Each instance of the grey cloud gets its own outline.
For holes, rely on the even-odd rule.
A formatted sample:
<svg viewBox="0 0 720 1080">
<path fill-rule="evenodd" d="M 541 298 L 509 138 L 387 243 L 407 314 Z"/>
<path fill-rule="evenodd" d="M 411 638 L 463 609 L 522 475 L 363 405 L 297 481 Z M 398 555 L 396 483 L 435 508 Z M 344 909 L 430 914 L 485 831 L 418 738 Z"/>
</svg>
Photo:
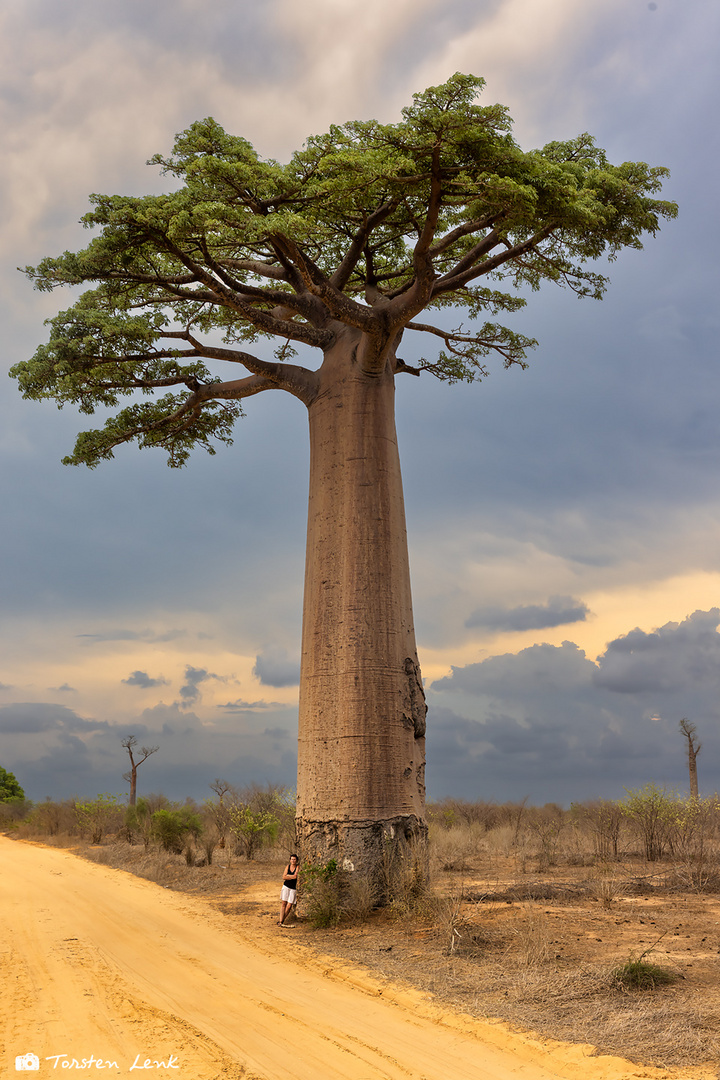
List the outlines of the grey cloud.
<svg viewBox="0 0 720 1080">
<path fill-rule="evenodd" d="M 482 721 L 439 706 L 432 706 L 428 719 L 428 791 L 431 797 L 455 792 L 467 797 L 506 802 L 529 798 L 532 803 L 583 801 L 595 797 L 621 798 L 625 788 L 640 787 L 651 779 L 681 788 L 687 784 L 679 741 L 671 724 L 658 725 L 643 715 L 611 714 L 600 705 L 593 709 L 569 696 L 563 712 L 559 714 L 554 702 L 537 701 L 533 713 L 521 717 L 491 709 Z"/>
<path fill-rule="evenodd" d="M 52 692 L 57 692 L 61 693 L 68 692 L 77 692 L 77 689 L 66 683 L 58 687 L 53 687 L 47 688 Z"/>
<path fill-rule="evenodd" d="M 612 642 L 595 664 L 573 643 L 537 646 L 453 669 L 452 675 L 434 682 L 428 693 L 428 792 L 477 791 L 483 798 L 516 799 L 527 795 L 536 802 L 581 800 L 595 796 L 620 797 L 625 787 L 639 787 L 651 780 L 683 790 L 688 784 L 685 748 L 677 727 L 683 715 L 695 721 L 704 744 L 701 766 L 701 791 L 718 790 L 720 781 L 720 610 L 713 608 L 647 633 L 636 629 Z"/>
<path fill-rule="evenodd" d="M 287 738 L 290 735 L 286 728 L 275 727 L 273 728 L 265 728 L 263 734 L 274 738 L 281 739 Z"/>
<path fill-rule="evenodd" d="M 165 733 L 165 729 L 175 734 L 186 734 L 199 732 L 203 730 L 203 726 L 199 717 L 193 712 L 188 712 L 187 707 L 183 703 L 175 702 L 168 704 L 162 702 L 142 710 L 141 717 L 146 733 L 151 733 L 161 730 Z"/>
<path fill-rule="evenodd" d="M 181 708 L 187 708 L 194 704 L 199 700 L 201 695 L 199 687 L 204 682 L 210 680 L 217 680 L 224 681 L 223 677 L 209 672 L 205 669 L 197 668 L 187 665 L 185 672 L 185 682 L 179 692 L 182 699 Z"/>
<path fill-rule="evenodd" d="M 186 635 L 186 630 L 171 630 L 159 635 L 151 630 L 137 631 L 126 629 L 115 629 L 96 633 L 84 633 L 77 636 L 91 643 L 98 642 L 127 641 L 140 641 L 146 643 L 162 643 L 175 640 Z"/>
<path fill-rule="evenodd" d="M 668 693 L 696 692 L 703 685 L 709 694 L 716 693 L 720 695 L 720 634 L 716 631 L 720 621 L 720 608 L 713 608 L 708 611 L 696 611 L 680 623 L 668 623 L 648 634 L 637 628 L 609 643 L 604 654 L 599 659 L 599 669 L 594 676 L 594 684 L 618 693 L 633 694 L 649 691 Z"/>
<path fill-rule="evenodd" d="M 116 40 L 124 37 L 137 52 L 139 65 L 150 47 L 158 53 L 201 56 L 224 70 L 227 77 L 236 77 L 239 63 L 245 76 L 250 75 L 256 79 L 269 79 L 275 70 L 279 76 L 283 69 L 279 53 L 287 64 L 292 56 L 290 40 L 283 43 L 282 28 L 269 19 L 266 7 L 272 9 L 275 5 L 243 4 L 240 19 L 237 4 L 220 1 L 214 7 L 211 19 L 198 5 L 179 5 L 168 0 L 157 0 L 150 9 L 143 4 L 120 2 L 108 8 L 88 0 L 80 0 L 67 9 L 48 0 L 34 4 L 34 22 L 55 40 L 62 40 L 63 51 L 102 47 L 110 35 Z M 16 34 L 28 33 L 30 29 L 23 11 L 15 11 L 11 24 Z"/>
<path fill-rule="evenodd" d="M 69 732 L 92 732 L 109 730 L 110 726 L 106 721 L 87 720 L 81 717 L 73 710 L 65 706 L 46 703 L 17 703 L 0 707 L 0 731 L 7 733 L 16 733 L 33 734 L 52 731 Z"/>
<path fill-rule="evenodd" d="M 79 638 L 86 639 L 91 642 L 130 641 L 148 641 L 149 632 L 140 632 L 123 629 L 116 629 L 98 633 L 85 633 L 77 635 Z"/>
<path fill-rule="evenodd" d="M 452 675 L 435 681 L 431 685 L 431 691 L 460 692 L 472 695 L 497 695 L 514 700 L 528 700 L 539 691 L 564 694 L 570 687 L 590 685 L 596 667 L 574 643 L 566 641 L 557 647 L 546 644 L 532 646 L 514 654 L 505 654 L 491 657 L 478 663 L 452 668 Z"/>
<path fill-rule="evenodd" d="M 261 700 L 250 702 L 243 699 L 238 699 L 234 701 L 229 701 L 217 707 L 228 712 L 245 712 L 271 710 L 286 708 L 289 707 L 277 702 L 270 702 Z"/>
<path fill-rule="evenodd" d="M 511 608 L 505 608 L 497 606 L 486 606 L 478 608 L 471 614 L 465 623 L 466 628 L 480 628 L 496 631 L 521 631 L 550 628 L 586 620 L 589 610 L 585 603 L 569 596 L 552 596 L 545 605 L 524 605 Z"/>
<path fill-rule="evenodd" d="M 143 689 L 147 689 L 163 685 L 168 685 L 167 680 L 161 677 L 157 678 L 152 678 L 145 672 L 136 669 L 127 679 L 122 680 L 123 683 L 131 686 L 136 686 Z"/>
<path fill-rule="evenodd" d="M 286 649 L 279 647 L 272 647 L 257 655 L 253 673 L 259 680 L 261 684 L 277 688 L 298 685 L 300 676 L 300 667 L 299 660 L 289 660 Z"/>
</svg>

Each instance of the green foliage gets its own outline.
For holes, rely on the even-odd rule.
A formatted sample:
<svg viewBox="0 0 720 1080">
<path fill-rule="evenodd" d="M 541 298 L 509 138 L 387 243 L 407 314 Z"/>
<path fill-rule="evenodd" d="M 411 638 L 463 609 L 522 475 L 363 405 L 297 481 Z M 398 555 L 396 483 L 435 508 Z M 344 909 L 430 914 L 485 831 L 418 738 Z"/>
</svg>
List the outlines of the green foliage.
<svg viewBox="0 0 720 1080">
<path fill-rule="evenodd" d="M 630 959 L 624 965 L 613 972 L 613 978 L 616 984 L 625 989 L 651 990 L 661 986 L 672 984 L 677 981 L 677 974 L 667 969 L 640 959 Z"/>
<path fill-rule="evenodd" d="M 480 106 L 483 79 L 458 73 L 445 83 L 416 95 L 396 125 L 357 120 L 312 137 L 285 165 L 260 159 L 248 141 L 228 134 L 212 118 L 199 121 L 177 136 L 172 153 L 150 161 L 174 178 L 175 191 L 144 197 L 94 195 L 83 224 L 95 233 L 86 249 L 46 259 L 25 271 L 39 290 L 91 284 L 74 305 L 51 320 L 49 342 L 12 370 L 25 397 L 74 404 L 84 413 L 116 409 L 103 428 L 82 433 L 68 463 L 94 466 L 125 441 L 164 449 L 172 466 L 182 465 L 195 444 L 213 453 L 216 442 L 228 443 L 244 397 L 279 387 L 308 402 L 315 391 L 314 373 L 291 363 L 294 342 L 327 351 L 349 329 L 363 337 L 363 371 L 408 370 L 395 352 L 403 332 L 412 331 L 438 347 L 425 355 L 419 367 L 448 382 L 482 379 L 488 355 L 522 366 L 535 341 L 491 320 L 500 313 L 513 313 L 526 302 L 518 292 L 550 281 L 582 296 L 601 297 L 607 278 L 584 264 L 636 247 L 677 211 L 675 205 L 656 198 L 667 170 L 629 161 L 614 167 L 588 134 L 524 153 L 511 137 L 511 121 L 502 105 Z M 212 360 L 243 366 L 248 376 L 224 381 L 207 366 Z M 273 339 L 274 362 L 244 351 L 245 343 Z M 438 325 L 413 321 L 424 309 L 438 313 Z M 463 317 L 479 325 L 466 331 Z"/>
<path fill-rule="evenodd" d="M 202 822 L 198 814 L 190 806 L 185 806 L 179 809 L 158 809 L 152 815 L 152 824 L 151 828 L 152 838 L 159 842 L 163 850 L 176 853 L 181 853 L 186 841 L 189 837 L 197 839 L 202 833 Z"/>
<path fill-rule="evenodd" d="M 15 801 L 19 802 L 25 800 L 25 794 L 23 789 L 12 772 L 10 772 L 0 766 L 0 803 L 6 803 Z"/>
<path fill-rule="evenodd" d="M 153 834 L 153 812 L 147 799 L 139 796 L 135 806 L 129 806 L 126 811 L 125 818 L 125 827 L 128 840 L 132 843 L 136 836 L 141 839 L 146 849 L 149 847 Z"/>
<path fill-rule="evenodd" d="M 646 858 L 650 861 L 654 861 L 662 857 L 667 846 L 669 831 L 674 820 L 677 797 L 653 783 L 649 783 L 640 789 L 626 789 L 627 793 L 624 799 L 619 801 L 624 813 L 638 828 L 643 838 Z"/>
<path fill-rule="evenodd" d="M 338 924 L 343 914 L 342 896 L 343 884 L 336 860 L 332 859 L 326 863 L 304 866 L 301 872 L 302 894 L 306 901 L 308 922 L 315 928 L 326 928 Z"/>
<path fill-rule="evenodd" d="M 251 805 L 236 804 L 229 807 L 230 828 L 240 843 L 248 860 L 254 859 L 259 849 L 264 845 L 274 842 L 277 837 L 280 822 L 275 814 L 267 810 L 253 808 Z"/>
<path fill-rule="evenodd" d="M 82 802 L 75 802 L 75 813 L 80 831 L 82 836 L 90 832 L 92 844 L 100 844 L 107 832 L 117 829 L 123 819 L 123 807 L 117 796 L 105 793 L 98 795 L 95 799 Z"/>
</svg>

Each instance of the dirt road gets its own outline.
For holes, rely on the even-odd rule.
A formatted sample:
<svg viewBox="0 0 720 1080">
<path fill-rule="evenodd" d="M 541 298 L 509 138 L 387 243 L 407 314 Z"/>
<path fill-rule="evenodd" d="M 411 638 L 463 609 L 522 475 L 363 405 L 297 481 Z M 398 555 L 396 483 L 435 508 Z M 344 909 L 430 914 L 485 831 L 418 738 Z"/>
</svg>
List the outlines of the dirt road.
<svg viewBox="0 0 720 1080">
<path fill-rule="evenodd" d="M 587 1080 L 708 1076 L 701 1070 L 674 1073 L 629 1065 L 616 1058 L 590 1056 L 591 1048 L 547 1043 L 513 1033 L 505 1027 L 443 1012 L 412 991 L 382 987 L 329 959 L 293 951 L 292 931 L 279 931 L 271 917 L 250 917 L 241 932 L 201 902 L 114 870 L 85 862 L 68 852 L 0 838 L 0 1069 L 3 1079 L 23 1075 L 100 1075 L 106 1077 L 176 1077 L 180 1080 L 251 1078 L 265 1080 L 417 1080 L 555 1080 L 560 1077 Z M 16 1072 L 16 1056 L 36 1055 L 40 1068 L 29 1057 Z"/>
</svg>

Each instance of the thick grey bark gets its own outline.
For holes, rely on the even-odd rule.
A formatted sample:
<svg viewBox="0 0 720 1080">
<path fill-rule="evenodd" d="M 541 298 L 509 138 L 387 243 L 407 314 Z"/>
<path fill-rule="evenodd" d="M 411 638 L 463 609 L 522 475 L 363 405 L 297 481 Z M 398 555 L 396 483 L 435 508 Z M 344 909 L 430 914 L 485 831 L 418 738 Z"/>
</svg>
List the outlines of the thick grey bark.
<svg viewBox="0 0 720 1080">
<path fill-rule="evenodd" d="M 319 390 L 309 407 L 311 460 L 301 670 L 297 817 L 298 839 L 304 863 L 319 864 L 335 858 L 339 868 L 370 878 L 380 902 L 392 892 L 392 877 L 401 871 L 425 872 L 425 702 L 417 657 L 412 610 L 404 506 L 394 415 L 394 378 L 390 362 L 379 376 L 364 373 L 357 358 L 360 334 L 348 330 L 327 354 L 319 374 Z"/>
</svg>

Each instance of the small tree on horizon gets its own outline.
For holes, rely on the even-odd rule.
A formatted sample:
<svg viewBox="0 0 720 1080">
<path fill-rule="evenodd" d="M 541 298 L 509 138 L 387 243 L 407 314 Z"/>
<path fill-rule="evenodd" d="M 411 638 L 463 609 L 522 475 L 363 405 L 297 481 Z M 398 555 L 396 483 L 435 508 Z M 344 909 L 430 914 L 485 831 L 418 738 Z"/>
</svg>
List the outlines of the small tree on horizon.
<svg viewBox="0 0 720 1080">
<path fill-rule="evenodd" d="M 147 747 L 141 747 L 141 751 L 142 757 L 136 761 L 133 752 L 138 740 L 136 736 L 129 736 L 122 740 L 121 744 L 128 752 L 132 769 L 123 774 L 123 779 L 130 783 L 129 806 L 135 807 L 137 799 L 137 771 L 139 767 L 149 756 L 158 751 L 159 746 Z"/>
<path fill-rule="evenodd" d="M 683 718 L 679 724 L 679 729 L 687 740 L 687 746 L 689 777 L 690 795 L 692 799 L 699 799 L 699 794 L 697 764 L 697 756 L 702 748 L 702 744 L 696 739 L 696 725 Z"/>
<path fill-rule="evenodd" d="M 244 401 L 271 390 L 288 393 L 307 409 L 310 435 L 310 479 L 300 687 L 297 810 L 298 839 L 304 862 L 336 864 L 369 877 L 380 899 L 389 847 L 399 859 L 425 842 L 425 700 L 415 641 L 401 476 L 394 416 L 396 380 L 425 373 L 447 383 L 480 381 L 487 373 L 487 357 L 523 367 L 534 340 L 494 321 L 526 304 L 519 290 L 537 290 L 544 281 L 567 287 L 579 296 L 601 298 L 608 279 L 585 264 L 641 245 L 677 207 L 656 197 L 668 170 L 633 161 L 614 166 L 589 134 L 524 153 L 514 140 L 505 107 L 477 103 L 485 80 L 460 74 L 415 96 L 397 124 L 355 120 L 310 138 L 286 165 L 260 158 L 246 139 L 229 135 L 212 119 L 201 120 L 177 136 L 173 152 L 151 160 L 173 179 L 174 191 L 145 197 L 95 195 L 83 224 L 96 232 L 86 250 L 44 260 L 25 272 L 41 291 L 90 283 L 94 286 L 52 321 L 49 343 L 13 369 L 25 397 L 76 404 L 83 414 L 112 410 L 104 428 L 82 432 L 66 462 L 94 467 L 127 441 L 166 450 L 170 466 L 182 466 L 196 445 L 214 454 L 216 442 L 228 444 Z M 295 346 L 308 347 L 296 363 Z"/>
</svg>

